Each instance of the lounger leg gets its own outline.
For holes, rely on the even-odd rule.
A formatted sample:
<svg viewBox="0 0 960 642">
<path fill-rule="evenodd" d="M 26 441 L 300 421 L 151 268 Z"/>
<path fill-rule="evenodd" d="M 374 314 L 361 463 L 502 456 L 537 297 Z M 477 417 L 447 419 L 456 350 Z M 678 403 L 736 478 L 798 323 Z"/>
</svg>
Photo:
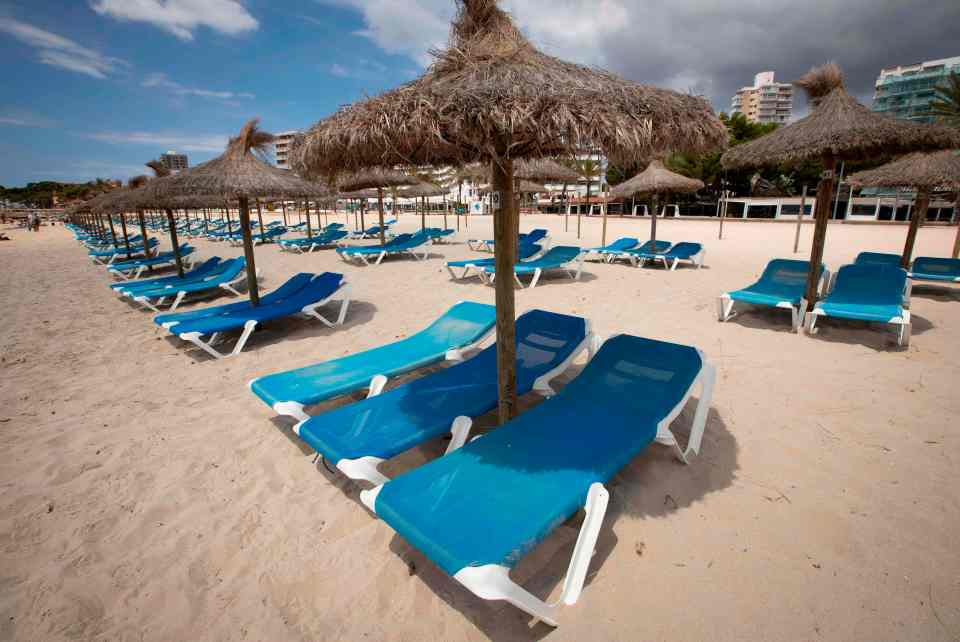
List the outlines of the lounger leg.
<svg viewBox="0 0 960 642">
<path fill-rule="evenodd" d="M 819 315 L 814 310 L 806 313 L 806 324 L 805 322 L 807 335 L 813 335 L 817 334 L 818 330 L 815 326 L 816 326 L 816 322 Z"/>
<path fill-rule="evenodd" d="M 455 418 L 451 426 L 451 440 L 444 454 L 448 454 L 462 447 L 466 442 L 469 436 L 470 430 L 472 426 L 472 418 L 462 415 Z"/>
<path fill-rule="evenodd" d="M 529 287 L 531 289 L 535 288 L 542 274 L 542 268 L 536 268 L 534 274 L 533 278 Z M 518 281 L 519 283 L 519 278 Z"/>
<path fill-rule="evenodd" d="M 698 378 L 701 386 L 701 391 L 686 449 L 681 448 L 669 427 L 674 417 L 669 417 L 663 420 L 658 428 L 657 443 L 673 447 L 678 458 L 685 464 L 689 464 L 692 456 L 699 454 L 701 444 L 712 398 L 713 389 L 716 377 L 716 370 L 712 364 L 705 363 Z"/>
<path fill-rule="evenodd" d="M 458 277 L 456 275 L 452 268 L 448 264 L 446 267 L 450 275 L 452 280 L 457 280 Z"/>
<path fill-rule="evenodd" d="M 160 309 L 156 306 L 150 302 L 148 298 L 144 296 L 137 296 L 139 297 L 134 297 L 134 301 L 141 304 L 146 308 L 152 311 L 159 313 Z M 161 304 L 159 300 L 157 305 Z"/>
<path fill-rule="evenodd" d="M 377 467 L 385 459 L 369 456 L 356 459 L 342 459 L 336 463 L 336 467 L 348 477 L 354 480 L 364 480 L 378 486 L 388 482 L 389 478 L 382 474 Z"/>
<path fill-rule="evenodd" d="M 245 323 L 244 329 L 233 350 L 229 356 L 236 356 L 241 352 L 247 341 L 257 325 L 257 321 L 251 320 Z"/>
<path fill-rule="evenodd" d="M 179 291 L 176 296 L 171 306 L 169 311 L 171 312 L 175 311 L 181 302 L 182 302 L 186 295 L 186 291 Z M 160 302 L 157 303 L 160 305 Z"/>
<path fill-rule="evenodd" d="M 734 304 L 735 302 L 726 294 L 719 296 L 717 302 L 718 320 L 725 323 L 732 316 Z"/>
<path fill-rule="evenodd" d="M 471 566 L 460 570 L 453 577 L 479 597 L 489 600 L 504 600 L 536 618 L 551 626 L 557 626 L 556 614 L 559 604 L 574 605 L 579 599 L 609 501 L 609 492 L 599 483 L 593 483 L 590 488 L 584 508 L 586 515 L 577 539 L 564 582 L 561 598 L 557 603 L 549 604 L 536 597 L 509 579 L 509 568 L 499 565 Z"/>
<path fill-rule="evenodd" d="M 904 310 L 903 315 L 903 321 L 900 326 L 898 340 L 898 345 L 902 347 L 909 347 L 912 330 L 912 323 L 909 311 Z"/>
<path fill-rule="evenodd" d="M 278 402 L 273 405 L 273 408 L 276 413 L 280 415 L 293 417 L 300 422 L 305 421 L 311 417 L 305 413 L 304 406 L 300 403 L 289 401 L 285 402 Z"/>
<path fill-rule="evenodd" d="M 388 381 L 387 377 L 382 374 L 377 374 L 371 378 L 370 385 L 369 383 L 367 399 L 380 395 Z"/>
<path fill-rule="evenodd" d="M 513 274 L 515 282 L 522 288 L 524 287 L 515 271 Z M 536 273 L 530 287 L 535 287 L 537 278 L 539 274 L 539 269 Z"/>
<path fill-rule="evenodd" d="M 376 260 L 375 265 L 380 265 L 382 261 L 385 257 L 387 253 L 385 251 L 381 251 Z"/>
<path fill-rule="evenodd" d="M 216 350 L 212 345 L 217 336 L 216 332 L 211 338 L 210 342 L 204 342 L 201 338 L 201 334 L 196 332 L 177 335 L 182 339 L 188 341 L 200 348 L 215 358 L 220 359 L 224 358 L 229 355 L 225 355 Z"/>
<path fill-rule="evenodd" d="M 799 334 L 802 330 L 803 324 L 809 304 L 805 298 L 801 298 L 799 308 L 795 308 L 791 307 L 791 311 L 793 316 L 793 329 Z"/>
</svg>

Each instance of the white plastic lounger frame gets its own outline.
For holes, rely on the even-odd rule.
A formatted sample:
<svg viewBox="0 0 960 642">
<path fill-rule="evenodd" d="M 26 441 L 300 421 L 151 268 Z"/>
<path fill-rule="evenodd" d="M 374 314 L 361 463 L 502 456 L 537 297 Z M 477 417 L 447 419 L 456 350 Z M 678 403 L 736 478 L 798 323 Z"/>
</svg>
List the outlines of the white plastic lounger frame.
<svg viewBox="0 0 960 642">
<path fill-rule="evenodd" d="M 583 341 L 557 366 L 536 379 L 533 385 L 533 391 L 545 397 L 553 396 L 555 392 L 549 382 L 567 370 L 575 359 L 586 350 L 588 354 L 588 362 L 596 353 L 600 344 L 599 338 L 590 331 L 590 323 L 588 319 L 586 326 L 586 335 Z M 379 472 L 378 466 L 386 460 L 372 455 L 355 459 L 342 459 L 335 466 L 351 479 L 367 481 L 375 485 L 381 485 L 390 479 Z M 451 425 L 451 440 L 444 454 L 455 451 L 466 443 L 473 421 L 471 417 L 461 415 L 455 418 Z M 293 429 L 299 436 L 300 422 Z"/>
<path fill-rule="evenodd" d="M 245 271 L 241 271 L 234 279 L 228 282 L 220 284 L 217 286 L 237 296 L 241 296 L 241 292 L 237 290 L 236 286 L 241 286 L 246 283 L 247 276 Z M 133 300 L 150 310 L 156 312 L 161 312 L 160 308 L 171 294 L 167 294 L 157 299 L 153 304 L 147 296 L 132 296 Z M 175 311 L 188 293 L 185 291 L 177 291 L 173 301 L 170 307 L 167 311 L 169 313 Z M 256 276 L 258 283 L 262 277 L 260 268 L 256 268 Z M 203 280 L 209 280 L 217 278 L 215 275 Z M 173 286 L 168 286 L 172 295 L 173 291 Z"/>
<path fill-rule="evenodd" d="M 108 269 L 111 274 L 120 278 L 121 281 L 133 281 L 139 279 L 143 273 L 150 267 L 165 267 L 175 263 L 175 259 L 171 258 L 170 260 L 163 263 L 150 266 L 141 265 L 123 270 L 120 270 L 115 267 L 109 267 Z M 191 269 L 196 252 L 181 257 L 181 262 L 185 271 Z"/>
<path fill-rule="evenodd" d="M 495 327 L 492 327 L 474 342 L 461 348 L 448 350 L 445 354 L 444 360 L 456 363 L 464 360 L 468 354 L 480 350 L 482 344 L 488 340 L 495 332 Z M 294 418 L 298 423 L 294 430 L 299 431 L 299 423 L 309 419 L 310 415 L 306 413 L 304 405 L 294 401 L 283 401 L 273 404 L 273 409 L 277 414 Z M 367 398 L 379 395 L 383 390 L 388 381 L 387 376 L 380 374 L 372 376 L 368 388 Z M 252 387 L 255 379 L 248 382 L 248 387 Z"/>
<path fill-rule="evenodd" d="M 799 306 L 795 306 L 790 302 L 785 300 L 777 303 L 774 307 L 791 310 L 792 319 L 792 329 L 798 333 L 802 330 L 809 303 L 804 296 L 800 301 Z M 717 305 L 718 321 L 725 322 L 737 315 L 734 311 L 735 301 L 731 298 L 729 293 L 724 293 L 717 298 Z M 818 284 L 818 292 L 822 294 L 826 292 L 830 281 L 830 270 L 824 269 Z"/>
<path fill-rule="evenodd" d="M 558 626 L 557 615 L 561 604 L 572 605 L 578 601 L 601 528 L 609 500 L 609 493 L 602 483 L 597 482 L 590 485 L 584 505 L 585 516 L 567 570 L 560 599 L 553 603 L 546 603 L 515 583 L 509 576 L 510 568 L 497 564 L 464 567 L 452 577 L 484 600 L 504 600 L 550 626 Z M 698 454 L 706 424 L 715 380 L 715 368 L 706 361 L 700 350 L 703 367 L 681 401 L 658 425 L 656 442 L 675 448 L 678 458 L 687 465 L 692 455 Z M 686 405 L 697 382 L 702 386 L 687 447 L 682 450 L 669 427 Z M 361 501 L 375 514 L 376 499 L 383 485 L 379 485 L 361 492 Z"/>
<path fill-rule="evenodd" d="M 910 343 L 912 326 L 911 319 L 911 314 L 909 310 L 903 308 L 902 315 L 894 317 L 885 322 L 889 324 L 899 326 L 897 332 L 897 342 L 899 347 L 908 347 Z M 822 311 L 821 308 L 815 306 L 813 310 L 809 311 L 806 315 L 806 319 L 805 324 L 807 333 L 812 336 L 817 334 L 819 330 L 816 326 L 817 319 L 821 316 L 829 317 L 830 315 Z"/>
<path fill-rule="evenodd" d="M 345 280 L 336 291 L 321 301 L 304 307 L 299 312 L 307 317 L 318 320 L 328 327 L 334 327 L 343 324 L 349 307 L 351 290 Z M 245 323 L 242 332 L 231 352 L 224 354 L 214 348 L 220 337 L 220 333 L 213 333 L 207 341 L 202 340 L 202 334 L 198 332 L 193 332 L 176 335 L 182 339 L 192 343 L 217 359 L 238 355 L 241 352 L 250 336 L 258 324 L 256 320 L 250 320 Z M 334 299 L 341 299 L 341 304 L 338 319 L 332 323 L 320 314 L 317 309 Z M 176 322 L 162 324 L 168 330 L 176 326 Z"/>
<path fill-rule="evenodd" d="M 699 252 L 686 259 L 682 259 L 678 257 L 673 259 L 672 263 L 669 262 L 666 256 L 658 256 L 657 258 L 663 263 L 664 267 L 669 269 L 671 271 L 675 271 L 680 262 L 693 264 L 695 268 L 699 269 L 703 266 L 705 258 L 705 249 L 701 248 Z"/>
</svg>

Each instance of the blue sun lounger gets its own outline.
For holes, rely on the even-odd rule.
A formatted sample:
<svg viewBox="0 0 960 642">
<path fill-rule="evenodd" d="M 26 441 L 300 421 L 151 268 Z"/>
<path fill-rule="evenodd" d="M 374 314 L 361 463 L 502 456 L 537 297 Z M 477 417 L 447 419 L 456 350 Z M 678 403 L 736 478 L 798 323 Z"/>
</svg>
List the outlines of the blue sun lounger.
<svg viewBox="0 0 960 642">
<path fill-rule="evenodd" d="M 450 261 L 445 264 L 453 279 L 462 279 L 467 277 L 470 271 L 495 265 L 495 258 L 476 258 L 457 261 Z M 540 245 L 531 243 L 523 243 L 518 246 L 518 257 L 520 261 L 525 261 L 533 258 L 541 253 L 542 249 Z M 462 274 L 458 277 L 452 268 L 463 268 Z"/>
<path fill-rule="evenodd" d="M 309 419 L 304 407 L 365 388 L 369 389 L 369 396 L 375 396 L 381 392 L 388 378 L 444 360 L 461 362 L 466 354 L 473 350 L 493 332 L 495 320 L 495 307 L 485 304 L 470 302 L 459 302 L 426 328 L 404 339 L 359 353 L 297 369 L 268 375 L 253 380 L 248 384 L 252 392 L 279 414 L 293 417 L 299 421 Z"/>
<path fill-rule="evenodd" d="M 910 279 L 946 283 L 960 283 L 960 259 L 932 257 L 919 257 L 914 260 L 910 271 L 908 275 Z"/>
<path fill-rule="evenodd" d="M 169 298 L 173 296 L 169 311 L 174 312 L 188 294 L 208 294 L 226 291 L 238 296 L 242 294 L 236 288 L 246 282 L 245 261 L 244 256 L 222 261 L 216 270 L 200 277 L 191 279 L 185 282 L 171 283 L 147 289 L 139 289 L 123 292 L 134 301 L 155 312 L 160 312 L 160 308 Z"/>
<path fill-rule="evenodd" d="M 529 243 L 538 243 L 547 247 L 548 230 L 541 228 L 537 228 L 528 233 L 518 235 L 518 244 Z M 472 239 L 468 241 L 468 245 L 472 250 L 477 251 L 483 250 L 493 252 L 495 240 Z"/>
<path fill-rule="evenodd" d="M 734 306 L 735 302 L 789 309 L 792 315 L 792 328 L 797 331 L 801 329 L 808 304 L 805 298 L 805 290 L 809 261 L 785 259 L 773 259 L 767 265 L 759 280 L 746 288 L 725 293 L 718 298 L 718 319 L 723 323 L 734 316 Z M 821 264 L 821 275 L 817 290 L 822 292 L 829 279 L 829 272 Z"/>
<path fill-rule="evenodd" d="M 688 263 L 699 269 L 703 264 L 705 257 L 705 251 L 701 243 L 690 242 L 682 242 L 674 245 L 664 252 L 653 255 L 654 260 L 661 261 L 665 267 L 674 272 L 680 263 Z"/>
<path fill-rule="evenodd" d="M 454 234 L 455 230 L 449 228 L 445 229 L 437 228 L 430 228 L 428 227 L 423 230 L 434 244 L 439 244 L 444 243 L 446 238 Z"/>
<path fill-rule="evenodd" d="M 627 464 L 654 442 L 671 447 L 684 464 L 700 451 L 716 373 L 698 349 L 621 334 L 606 341 L 581 374 L 554 396 L 500 427 L 441 457 L 361 494 L 361 500 L 403 538 L 446 573 L 482 599 L 506 601 L 551 626 L 556 626 L 560 604 L 574 605 L 580 596 L 610 497 L 605 485 Z M 559 602 L 548 605 L 513 581 L 508 575 L 521 559 L 582 507 L 586 513 L 571 556 Z M 701 389 L 687 446 L 682 448 L 670 429 L 699 383 Z"/>
<path fill-rule="evenodd" d="M 452 433 L 449 452 L 465 444 L 473 419 L 496 407 L 498 395 L 497 347 L 493 344 L 469 359 L 364 400 L 331 410 L 298 423 L 293 430 L 323 458 L 352 479 L 380 483 L 388 479 L 376 468 L 380 463 L 428 440 Z M 590 349 L 594 339 L 584 318 L 534 310 L 521 315 L 516 321 L 517 355 L 516 389 L 519 396 L 535 390 L 545 395 L 553 394 L 548 382 L 564 371 L 579 353 Z"/>
<path fill-rule="evenodd" d="M 607 245 L 588 249 L 585 252 L 585 259 L 588 260 L 595 254 L 603 261 L 609 262 L 613 256 L 616 256 L 622 252 L 636 247 L 639 243 L 638 239 L 631 237 L 622 237 Z"/>
<path fill-rule="evenodd" d="M 278 243 L 281 249 L 301 253 L 309 253 L 318 248 L 329 247 L 338 244 L 337 242 L 348 236 L 348 232 L 341 230 L 336 229 L 325 231 L 312 237 L 304 237 L 293 239 L 279 239 Z"/>
<path fill-rule="evenodd" d="M 419 260 L 425 260 L 429 254 L 428 244 L 430 240 L 429 236 L 421 231 L 414 234 L 402 234 L 382 245 L 341 247 L 336 250 L 343 260 L 358 259 L 366 265 L 379 265 L 385 257 L 393 255 L 401 255 L 408 254 Z M 420 253 L 416 253 L 416 249 L 423 249 Z M 374 256 L 375 260 L 371 261 Z"/>
<path fill-rule="evenodd" d="M 199 279 L 216 269 L 221 261 L 221 257 L 215 256 L 208 259 L 191 270 L 186 272 L 182 278 L 175 274 L 157 278 L 132 281 L 126 281 L 111 283 L 110 288 L 117 292 L 121 297 L 141 289 L 147 289 L 177 283 L 188 282 Z"/>
<path fill-rule="evenodd" d="M 342 325 L 350 302 L 347 285 L 341 274 L 327 272 L 319 275 L 303 273 L 294 276 L 278 289 L 262 297 L 259 306 L 253 307 L 249 300 L 231 304 L 187 312 L 158 315 L 153 321 L 180 338 L 190 342 L 217 358 L 239 355 L 256 326 L 265 322 L 299 314 L 319 320 L 328 327 Z M 243 329 L 232 352 L 226 354 L 220 353 L 213 346 L 223 332 Z M 342 300 L 337 321 L 330 322 L 316 311 L 336 297 Z M 202 338 L 209 335 L 208 341 Z"/>
<path fill-rule="evenodd" d="M 626 259 L 630 261 L 633 266 L 642 266 L 648 260 L 657 260 L 661 254 L 669 250 L 672 244 L 671 242 L 659 240 L 657 241 L 648 241 L 638 247 L 622 251 L 617 254 L 610 254 L 610 262 L 620 259 Z"/>
<path fill-rule="evenodd" d="M 865 264 L 872 265 L 880 265 L 896 267 L 900 266 L 901 259 L 900 255 L 890 253 L 868 252 L 860 252 L 856 258 L 854 264 L 861 265 Z"/>
<path fill-rule="evenodd" d="M 176 264 L 176 258 L 173 251 L 167 251 L 147 259 L 141 259 L 130 261 L 117 262 L 108 267 L 108 271 L 113 275 L 125 280 L 137 279 L 149 267 L 157 267 Z M 180 255 L 186 267 L 190 265 L 190 256 L 196 251 L 193 246 L 182 244 L 179 249 Z"/>
<path fill-rule="evenodd" d="M 896 266 L 873 264 L 854 264 L 842 266 L 838 272 L 832 289 L 825 299 L 818 302 L 806 317 L 807 333 L 817 334 L 816 322 L 820 316 L 892 324 L 898 327 L 898 346 L 909 346 L 911 331 L 911 321 L 910 312 L 904 308 L 904 300 L 909 282 L 906 270 Z"/>
<path fill-rule="evenodd" d="M 363 230 L 359 230 L 352 233 L 353 238 L 366 239 L 377 237 L 379 237 L 381 227 L 379 225 L 375 225 Z M 383 231 L 386 236 L 389 232 L 390 222 L 384 222 Z"/>
<path fill-rule="evenodd" d="M 539 258 L 515 264 L 514 269 L 514 277 L 519 286 L 524 287 L 518 276 L 523 275 L 533 275 L 529 288 L 535 288 L 544 271 L 555 270 L 565 270 L 572 280 L 579 280 L 582 272 L 583 252 L 581 248 L 574 246 L 558 246 L 551 249 Z M 493 284 L 495 277 L 495 264 L 481 269 L 481 278 L 485 278 L 488 284 Z"/>
<path fill-rule="evenodd" d="M 126 257 L 127 251 L 125 244 L 117 247 L 109 247 L 105 249 L 90 250 L 87 255 L 96 263 L 109 265 Z M 131 240 L 130 247 L 131 260 L 135 260 L 135 257 L 143 257 L 143 242 L 137 243 Z M 151 238 L 147 243 L 148 251 L 153 251 L 159 245 L 159 241 L 155 238 Z"/>
</svg>

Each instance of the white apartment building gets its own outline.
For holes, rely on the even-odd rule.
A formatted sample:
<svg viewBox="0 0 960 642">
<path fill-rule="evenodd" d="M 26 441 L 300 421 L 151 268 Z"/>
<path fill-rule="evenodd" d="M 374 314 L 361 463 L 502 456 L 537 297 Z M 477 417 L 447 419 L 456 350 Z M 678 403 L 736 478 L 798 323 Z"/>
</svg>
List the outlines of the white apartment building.
<svg viewBox="0 0 960 642">
<path fill-rule="evenodd" d="M 288 158 L 290 147 L 294 137 L 300 132 L 295 129 L 290 131 L 282 132 L 275 135 L 274 145 L 275 153 L 275 162 L 277 167 L 283 169 L 290 169 Z"/>
<path fill-rule="evenodd" d="M 732 100 L 731 113 L 741 113 L 751 122 L 766 124 L 768 123 L 785 124 L 791 119 L 792 110 L 793 88 L 791 84 L 775 82 L 775 71 L 764 71 L 755 75 L 753 86 L 743 87 L 737 91 Z"/>
</svg>

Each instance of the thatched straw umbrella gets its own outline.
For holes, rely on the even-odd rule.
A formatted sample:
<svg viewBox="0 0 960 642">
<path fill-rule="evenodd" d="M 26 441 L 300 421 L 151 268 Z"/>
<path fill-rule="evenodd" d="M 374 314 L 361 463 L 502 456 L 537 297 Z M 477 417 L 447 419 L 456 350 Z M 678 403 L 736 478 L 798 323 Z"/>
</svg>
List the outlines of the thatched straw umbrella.
<svg viewBox="0 0 960 642">
<path fill-rule="evenodd" d="M 395 186 L 415 185 L 418 180 L 402 172 L 388 168 L 373 167 L 358 171 L 350 175 L 340 178 L 338 184 L 343 189 L 352 191 L 354 190 L 375 189 L 378 202 L 378 207 L 380 238 L 381 245 L 385 244 L 383 189 Z"/>
<path fill-rule="evenodd" d="M 406 165 L 460 165 L 477 162 L 490 164 L 494 187 L 494 221 L 500 421 L 509 420 L 516 412 L 514 297 L 513 267 L 517 257 L 517 209 L 514 200 L 514 162 L 519 159 L 574 155 L 582 148 L 599 148 L 615 160 L 634 161 L 660 149 L 699 153 L 725 144 L 726 130 L 705 99 L 636 84 L 604 71 L 569 63 L 540 52 L 525 38 L 495 0 L 458 0 L 458 12 L 453 24 L 448 49 L 434 53 L 435 61 L 423 76 L 396 89 L 343 108 L 310 128 L 294 159 L 295 164 L 330 174 L 341 169 Z"/>
<path fill-rule="evenodd" d="M 398 191 L 398 196 L 405 198 L 420 198 L 423 202 L 426 198 L 444 195 L 446 191 L 439 187 L 431 183 L 424 181 L 418 181 L 417 183 Z M 425 219 L 426 209 L 425 204 L 421 208 L 421 230 L 425 229 L 426 225 Z"/>
<path fill-rule="evenodd" d="M 956 152 L 948 150 L 934 153 L 918 153 L 910 154 L 877 168 L 857 173 L 847 178 L 850 183 L 857 186 L 911 188 L 917 190 L 917 198 L 913 211 L 901 259 L 901 267 L 908 268 L 912 257 L 917 231 L 926 216 L 931 192 L 936 190 L 953 191 L 960 188 L 960 157 Z M 954 251 L 954 257 L 960 240 L 960 230 L 958 230 Z"/>
<path fill-rule="evenodd" d="M 659 206 L 658 195 L 668 193 L 696 192 L 704 187 L 704 183 L 699 180 L 690 178 L 671 171 L 664 166 L 662 160 L 657 159 L 650 162 L 646 169 L 630 179 L 614 187 L 611 191 L 611 196 L 618 198 L 634 197 L 640 195 L 651 195 L 651 225 L 650 240 L 653 245 L 656 241 L 657 217 Z M 602 245 L 606 245 L 606 210 L 604 207 L 603 234 Z"/>
<path fill-rule="evenodd" d="M 960 132 L 943 126 L 923 124 L 900 120 L 872 111 L 858 102 L 844 89 L 842 72 L 836 64 L 830 63 L 812 70 L 793 83 L 805 90 L 813 106 L 810 115 L 756 140 L 732 148 L 723 155 L 722 163 L 725 168 L 732 169 L 819 159 L 825 169 L 817 188 L 815 204 L 815 227 L 805 296 L 811 306 L 815 302 L 832 195 L 836 164 L 840 160 L 855 160 L 883 154 L 942 149 L 960 146 Z"/>
<path fill-rule="evenodd" d="M 166 207 L 168 218 L 172 218 L 171 205 L 177 198 L 185 196 L 213 196 L 228 200 L 234 199 L 238 201 L 246 264 L 248 286 L 251 304 L 255 306 L 260 303 L 250 225 L 249 200 L 262 195 L 277 197 L 308 197 L 317 196 L 327 193 L 322 187 L 304 180 L 289 171 L 272 167 L 256 157 L 253 153 L 263 151 L 273 140 L 273 136 L 258 129 L 259 119 L 252 119 L 245 124 L 236 138 L 231 139 L 224 154 L 212 160 L 169 177 L 155 180 L 147 185 L 145 200 Z"/>
</svg>

